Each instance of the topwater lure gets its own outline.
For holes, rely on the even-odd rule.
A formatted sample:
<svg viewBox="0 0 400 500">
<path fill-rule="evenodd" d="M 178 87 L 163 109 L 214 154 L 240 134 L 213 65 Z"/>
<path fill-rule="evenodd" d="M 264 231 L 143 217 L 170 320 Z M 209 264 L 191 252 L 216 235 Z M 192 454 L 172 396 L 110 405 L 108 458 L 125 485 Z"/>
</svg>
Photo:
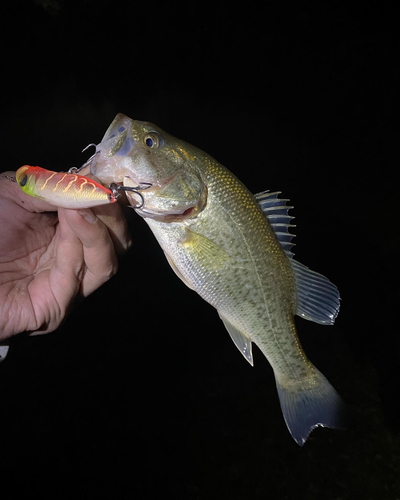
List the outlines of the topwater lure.
<svg viewBox="0 0 400 500">
<path fill-rule="evenodd" d="M 74 209 L 87 208 L 116 202 L 120 195 L 117 189 L 110 190 L 94 180 L 81 175 L 69 173 L 52 171 L 36 166 L 31 166 L 25 165 L 18 169 L 16 173 L 16 181 L 20 187 L 26 194 L 43 200 L 58 207 Z"/>
</svg>

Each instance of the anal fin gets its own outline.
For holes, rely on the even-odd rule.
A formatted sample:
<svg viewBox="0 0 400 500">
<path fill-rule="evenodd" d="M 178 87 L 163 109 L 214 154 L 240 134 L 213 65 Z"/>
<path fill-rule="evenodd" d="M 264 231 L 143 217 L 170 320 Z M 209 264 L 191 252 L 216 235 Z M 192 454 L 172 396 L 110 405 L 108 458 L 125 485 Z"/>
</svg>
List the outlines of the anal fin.
<svg viewBox="0 0 400 500">
<path fill-rule="evenodd" d="M 244 357 L 252 366 L 254 365 L 252 351 L 252 343 L 250 338 L 234 326 L 230 321 L 225 318 L 220 314 L 220 317 L 224 324 L 234 343 Z"/>
</svg>

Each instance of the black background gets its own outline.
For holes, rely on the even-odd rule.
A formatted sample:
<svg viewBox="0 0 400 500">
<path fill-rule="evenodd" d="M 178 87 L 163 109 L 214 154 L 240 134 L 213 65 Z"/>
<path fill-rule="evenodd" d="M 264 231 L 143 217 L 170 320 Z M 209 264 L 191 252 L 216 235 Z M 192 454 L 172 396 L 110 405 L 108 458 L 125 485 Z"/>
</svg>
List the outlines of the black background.
<svg viewBox="0 0 400 500">
<path fill-rule="evenodd" d="M 393 125 L 399 82 L 398 57 L 394 2 L 379 2 L 379 7 L 357 7 L 349 2 L 267 3 L 186 4 L 99 0 L 76 3 L 59 0 L 2 2 L 1 6 L 1 170 L 14 170 L 26 163 L 60 171 L 81 165 L 89 155 L 79 151 L 90 142 L 99 142 L 116 112 L 151 122 L 207 151 L 239 176 L 252 191 L 281 190 L 295 205 L 297 259 L 331 278 L 342 294 L 342 308 L 334 328 L 297 320 L 299 335 L 310 358 L 349 403 L 354 422 L 346 432 L 317 429 L 302 449 L 292 441 L 281 416 L 272 370 L 256 348 L 254 369 L 238 353 L 214 310 L 177 280 L 143 220 L 131 218 L 135 247 L 122 262 L 119 274 L 84 302 L 55 333 L 41 338 L 17 337 L 7 360 L 0 367 L 0 488 L 32 498 L 159 498 L 165 495 L 190 499 L 400 499 L 399 417 L 398 256 L 398 186 L 395 168 L 398 164 L 398 131 Z"/>
</svg>

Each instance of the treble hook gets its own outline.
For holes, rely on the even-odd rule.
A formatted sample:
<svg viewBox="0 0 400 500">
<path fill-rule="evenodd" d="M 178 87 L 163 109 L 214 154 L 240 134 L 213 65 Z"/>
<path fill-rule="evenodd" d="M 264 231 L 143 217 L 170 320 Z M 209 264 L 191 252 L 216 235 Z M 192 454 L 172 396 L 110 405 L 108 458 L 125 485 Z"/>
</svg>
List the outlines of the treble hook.
<svg viewBox="0 0 400 500">
<path fill-rule="evenodd" d="M 92 162 L 92 161 L 100 152 L 100 150 L 96 151 L 95 152 L 82 166 L 81 169 L 82 169 Z M 89 148 L 93 146 L 96 148 L 97 148 L 97 145 L 93 143 L 91 143 L 85 147 L 82 151 L 83 152 L 87 150 Z"/>
<path fill-rule="evenodd" d="M 68 170 L 68 173 L 76 174 L 80 172 L 83 169 L 90 164 L 93 159 L 100 153 L 100 151 L 96 151 L 81 167 L 73 167 Z M 93 146 L 97 149 L 97 145 L 93 143 L 91 143 L 85 147 L 81 152 L 83 153 L 85 151 L 89 148 Z"/>
<path fill-rule="evenodd" d="M 88 149 L 93 146 L 96 148 L 98 146 L 94 143 L 91 143 L 89 144 L 81 151 L 82 153 Z"/>
<path fill-rule="evenodd" d="M 115 183 L 111 183 L 108 188 L 112 191 L 114 196 L 119 196 L 121 191 L 129 192 L 133 192 L 141 198 L 141 204 L 134 206 L 130 207 L 134 209 L 139 209 L 143 208 L 145 201 L 143 195 L 139 192 L 142 190 L 146 190 L 152 187 L 151 183 L 144 182 L 136 186 L 127 186 L 119 185 Z"/>
</svg>

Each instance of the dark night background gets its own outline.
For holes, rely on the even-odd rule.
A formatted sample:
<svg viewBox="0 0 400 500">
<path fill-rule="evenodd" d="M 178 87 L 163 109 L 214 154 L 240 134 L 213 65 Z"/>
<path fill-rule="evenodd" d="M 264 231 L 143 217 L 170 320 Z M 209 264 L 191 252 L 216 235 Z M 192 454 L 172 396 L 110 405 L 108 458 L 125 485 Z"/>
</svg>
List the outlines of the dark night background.
<svg viewBox="0 0 400 500">
<path fill-rule="evenodd" d="M 347 432 L 317 429 L 302 449 L 289 436 L 281 414 L 271 368 L 256 347 L 254 369 L 249 366 L 237 351 L 214 310 L 176 278 L 144 221 L 132 216 L 134 247 L 121 264 L 119 274 L 77 308 L 59 330 L 45 337 L 17 337 L 7 360 L 0 367 L 0 497 L 99 499 L 147 499 L 168 496 L 189 499 L 400 499 L 399 344 L 397 310 L 400 297 L 398 281 L 398 187 L 394 170 L 398 162 L 398 136 L 392 124 L 399 85 L 398 40 L 394 1 L 359 8 L 349 2 L 312 2 L 293 4 L 225 3 L 225 7 L 165 2 L 36 0 L 1 3 L 1 170 L 14 170 L 26 163 L 60 171 L 81 165 L 91 153 L 79 153 L 88 143 L 99 142 L 116 112 L 151 122 L 207 151 L 239 176 L 252 191 L 279 190 L 293 202 L 297 236 L 295 249 L 298 260 L 329 277 L 340 289 L 343 304 L 336 325 L 328 328 L 298 319 L 299 335 L 309 357 L 338 390 L 350 406 L 353 422 Z"/>
</svg>

